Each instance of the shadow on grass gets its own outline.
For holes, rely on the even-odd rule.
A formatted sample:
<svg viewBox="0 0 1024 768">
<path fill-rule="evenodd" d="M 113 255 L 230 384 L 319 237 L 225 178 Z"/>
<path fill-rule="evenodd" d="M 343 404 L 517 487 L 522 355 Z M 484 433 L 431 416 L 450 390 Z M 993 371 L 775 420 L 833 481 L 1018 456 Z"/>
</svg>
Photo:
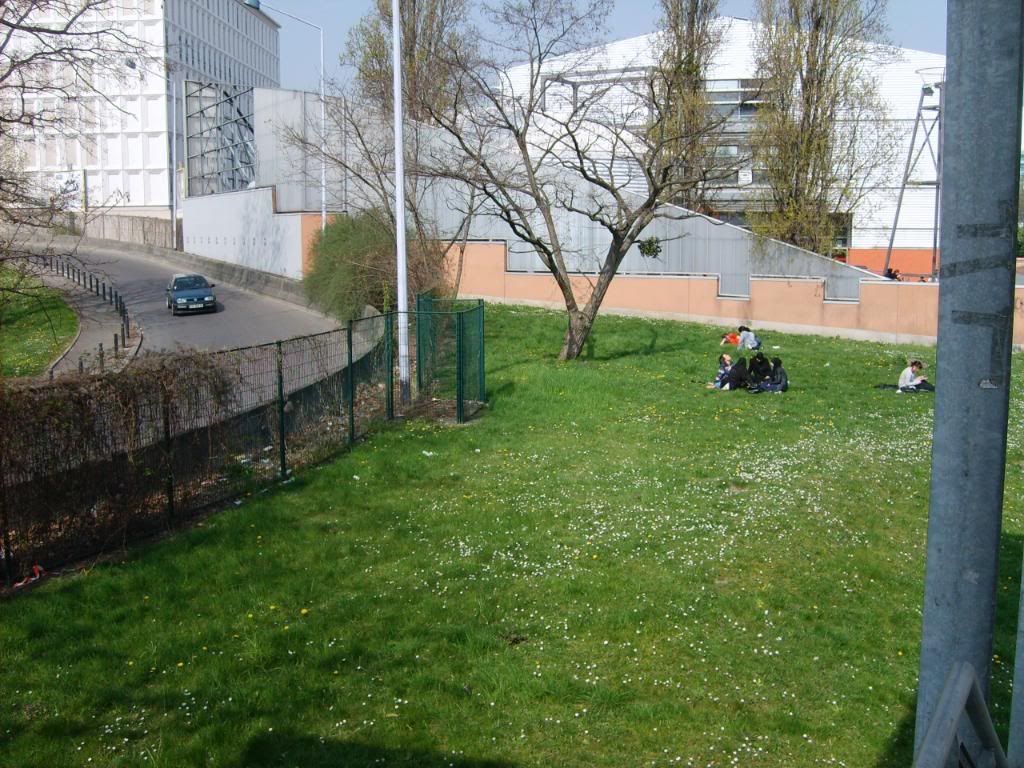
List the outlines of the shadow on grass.
<svg viewBox="0 0 1024 768">
<path fill-rule="evenodd" d="M 248 768 L 290 765 L 299 765 L 305 768 L 349 768 L 403 766 L 414 766 L 418 768 L 514 768 L 514 764 L 508 762 L 467 758 L 433 751 L 392 749 L 355 742 L 331 740 L 293 734 L 268 733 L 253 738 L 249 743 L 239 764 Z"/>
<path fill-rule="evenodd" d="M 996 626 L 993 646 L 994 660 L 992 667 L 990 690 L 990 712 L 1004 750 L 1007 743 L 1012 692 L 1012 683 L 1017 621 L 1019 606 L 1024 536 L 1009 535 L 1004 532 L 1000 544 Z M 912 763 L 917 700 L 915 695 L 909 697 L 906 710 L 896 728 L 886 751 L 874 768 L 904 768 Z"/>
</svg>

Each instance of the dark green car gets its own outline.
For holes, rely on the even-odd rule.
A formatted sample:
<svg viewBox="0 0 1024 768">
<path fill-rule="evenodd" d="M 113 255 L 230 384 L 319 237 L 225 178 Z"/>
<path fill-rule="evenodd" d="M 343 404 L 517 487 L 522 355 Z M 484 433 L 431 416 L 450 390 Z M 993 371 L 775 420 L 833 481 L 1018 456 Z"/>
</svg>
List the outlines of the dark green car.
<svg viewBox="0 0 1024 768">
<path fill-rule="evenodd" d="M 217 312 L 216 296 L 213 290 L 215 284 L 208 282 L 204 276 L 197 274 L 176 274 L 171 279 L 166 290 L 166 306 L 175 315 L 182 313 L 207 312 Z"/>
</svg>

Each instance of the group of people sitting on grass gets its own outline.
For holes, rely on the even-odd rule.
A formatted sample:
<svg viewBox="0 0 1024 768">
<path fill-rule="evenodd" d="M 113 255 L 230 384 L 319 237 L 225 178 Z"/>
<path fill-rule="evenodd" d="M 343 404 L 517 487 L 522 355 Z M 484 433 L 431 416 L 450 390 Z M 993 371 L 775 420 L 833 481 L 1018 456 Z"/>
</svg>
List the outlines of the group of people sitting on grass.
<svg viewBox="0 0 1024 768">
<path fill-rule="evenodd" d="M 721 344 L 735 344 L 739 350 L 748 349 L 755 352 L 749 363 L 744 357 L 740 357 L 734 362 L 730 354 L 722 354 L 719 358 L 719 368 L 714 380 L 706 387 L 728 391 L 744 389 L 751 393 L 770 392 L 779 393 L 787 391 L 789 386 L 788 375 L 779 357 L 772 358 L 770 363 L 761 350 L 762 342 L 752 330 L 745 326 L 739 326 L 736 332 L 723 335 Z"/>
<path fill-rule="evenodd" d="M 779 393 L 787 391 L 789 386 L 788 375 L 779 357 L 772 358 L 770 363 L 763 353 L 758 350 L 748 363 L 743 356 L 734 362 L 729 354 L 722 354 L 719 359 L 719 369 L 713 382 L 707 387 L 729 391 L 744 389 L 751 393 L 770 392 Z"/>
<path fill-rule="evenodd" d="M 761 341 L 757 335 L 748 327 L 744 325 L 740 325 L 736 331 L 723 334 L 720 344 L 720 346 L 728 345 L 734 345 L 739 349 L 759 350 L 762 347 Z"/>
<path fill-rule="evenodd" d="M 733 344 L 740 350 L 752 350 L 754 354 L 748 363 L 745 357 L 740 357 L 734 362 L 730 354 L 720 354 L 718 371 L 713 381 L 707 384 L 707 388 L 729 391 L 744 389 L 751 393 L 768 392 L 780 393 L 789 390 L 788 375 L 779 357 L 773 357 L 770 363 L 761 350 L 762 342 L 750 328 L 740 325 L 736 331 L 723 334 L 720 345 Z M 925 366 L 921 359 L 910 359 L 908 366 L 901 372 L 896 389 L 900 393 L 934 392 L 935 388 L 922 373 Z M 879 385 L 880 388 L 892 388 L 892 385 Z"/>
</svg>

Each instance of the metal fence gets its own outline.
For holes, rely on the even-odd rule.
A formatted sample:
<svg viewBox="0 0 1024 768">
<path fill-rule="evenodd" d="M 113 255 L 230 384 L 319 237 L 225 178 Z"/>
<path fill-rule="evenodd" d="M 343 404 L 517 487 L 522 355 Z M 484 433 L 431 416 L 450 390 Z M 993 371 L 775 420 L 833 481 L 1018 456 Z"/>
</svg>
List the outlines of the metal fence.
<svg viewBox="0 0 1024 768">
<path fill-rule="evenodd" d="M 38 565 L 48 570 L 101 553 L 185 520 L 211 505 L 224 502 L 337 453 L 392 419 L 420 417 L 464 422 L 485 405 L 483 302 L 444 302 L 420 296 L 416 311 L 408 313 L 410 352 L 409 378 L 404 387 L 398 368 L 398 313 L 366 317 L 339 330 L 205 355 L 193 353 L 144 356 L 123 372 L 64 377 L 28 386 L 0 388 L 0 493 L 0 560 L 9 586 Z"/>
</svg>

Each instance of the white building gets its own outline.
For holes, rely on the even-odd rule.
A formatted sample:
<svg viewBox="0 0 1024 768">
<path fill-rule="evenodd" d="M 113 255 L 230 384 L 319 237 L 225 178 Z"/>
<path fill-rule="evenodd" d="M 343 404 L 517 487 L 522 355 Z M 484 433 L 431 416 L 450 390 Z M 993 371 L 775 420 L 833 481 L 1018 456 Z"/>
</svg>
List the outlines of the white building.
<svg viewBox="0 0 1024 768">
<path fill-rule="evenodd" d="M 941 89 L 934 86 L 943 79 L 945 56 L 910 49 L 880 50 L 878 65 L 873 71 L 900 144 L 892 165 L 875 174 L 864 198 L 853 211 L 844 240 L 849 263 L 880 271 L 885 259 L 902 187 L 904 191 L 894 245 L 893 265 L 908 274 L 930 273 L 935 226 L 936 172 L 932 157 L 937 150 L 938 131 L 934 124 Z M 609 82 L 622 80 L 623 87 L 609 91 L 608 97 L 618 96 L 617 110 L 636 111 L 637 105 L 628 103 L 642 90 L 629 87 L 630 79 L 642 79 L 646 71 L 658 63 L 658 33 L 654 33 L 614 42 L 599 48 L 551 61 L 542 74 L 545 78 L 544 109 L 557 111 L 564 104 L 567 108 L 588 88 L 607 89 Z M 729 118 L 720 151 L 743 157 L 745 140 L 757 108 L 756 94 L 759 87 L 754 57 L 755 23 L 745 19 L 723 17 L 718 22 L 722 40 L 706 76 L 710 100 Z M 762 182 L 756 169 L 749 163 L 739 168 L 731 182 L 736 185 L 719 193 L 717 212 L 726 220 L 742 223 L 745 202 L 755 195 Z M 920 103 L 924 105 L 925 124 L 918 127 L 914 164 L 909 183 L 904 189 L 903 176 Z M 527 68 L 519 67 L 509 71 L 509 90 L 527 89 Z M 927 135 L 931 145 L 923 143 Z"/>
<path fill-rule="evenodd" d="M 86 22 L 110 24 L 145 44 L 147 61 L 126 61 L 130 76 L 108 93 L 109 103 L 97 95 L 88 96 L 88 104 L 64 106 L 82 117 L 61 132 L 43 132 L 27 152 L 25 169 L 38 173 L 42 186 L 74 185 L 79 207 L 114 206 L 119 212 L 167 215 L 172 205 L 173 178 L 179 176 L 186 163 L 183 138 L 183 83 L 188 80 L 247 86 L 276 87 L 279 83 L 279 55 L 278 24 L 265 14 L 236 0 L 115 0 L 102 17 L 91 18 Z"/>
</svg>

